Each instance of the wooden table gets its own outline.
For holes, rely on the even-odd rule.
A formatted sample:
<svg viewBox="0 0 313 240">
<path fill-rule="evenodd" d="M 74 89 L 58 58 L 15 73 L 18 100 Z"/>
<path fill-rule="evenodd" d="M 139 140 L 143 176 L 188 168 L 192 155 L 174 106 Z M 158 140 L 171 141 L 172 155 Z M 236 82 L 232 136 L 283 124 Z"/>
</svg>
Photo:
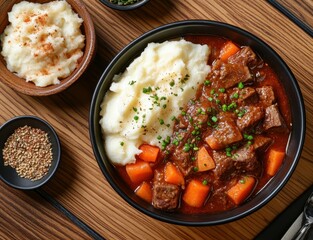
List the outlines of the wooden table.
<svg viewBox="0 0 313 240">
<path fill-rule="evenodd" d="M 313 183 L 313 103 L 313 45 L 312 37 L 267 1 L 233 0 L 218 1 L 196 0 L 154 0 L 138 10 L 126 12 L 115 11 L 104 6 L 97 0 L 84 0 L 94 22 L 98 43 L 97 56 L 88 70 L 80 80 L 63 93 L 47 97 L 32 97 L 20 94 L 0 83 L 0 122 L 2 123 L 17 115 L 36 115 L 50 122 L 56 130 L 61 140 L 63 153 L 61 165 L 53 179 L 39 191 L 25 192 L 8 187 L 5 183 L 0 182 L 0 239 L 90 239 L 94 238 L 117 239 L 252 239 L 259 233 L 280 213 L 307 188 Z M 266 41 L 286 62 L 295 74 L 304 96 L 307 118 L 306 140 L 301 159 L 291 178 L 279 194 L 264 207 L 249 216 L 237 221 L 222 225 L 207 227 L 189 227 L 172 225 L 155 220 L 133 209 L 112 189 L 102 174 L 94 157 L 89 137 L 88 120 L 91 98 L 96 85 L 103 71 L 113 57 L 127 44 L 145 32 L 166 23 L 188 19 L 204 19 L 220 21 L 235 25 L 245 29 Z M 1 4 L 6 0 L 0 0 L 0 11 L 2 15 Z"/>
</svg>

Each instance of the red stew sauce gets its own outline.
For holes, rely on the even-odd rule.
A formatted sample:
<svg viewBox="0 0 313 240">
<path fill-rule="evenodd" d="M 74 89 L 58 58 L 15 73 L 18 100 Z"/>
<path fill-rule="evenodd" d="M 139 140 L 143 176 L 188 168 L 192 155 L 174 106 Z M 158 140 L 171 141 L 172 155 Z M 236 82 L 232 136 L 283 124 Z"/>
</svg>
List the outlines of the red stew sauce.
<svg viewBox="0 0 313 240">
<path fill-rule="evenodd" d="M 144 179 L 151 191 L 145 199 L 155 207 L 167 211 L 177 211 L 185 213 L 214 213 L 234 208 L 253 197 L 275 174 L 282 164 L 291 127 L 291 118 L 288 100 L 285 91 L 274 71 L 248 46 L 240 46 L 224 38 L 213 36 L 186 36 L 185 39 L 194 43 L 207 44 L 212 51 L 207 63 L 213 67 L 206 80 L 197 90 L 196 96 L 182 110 L 181 115 L 176 117 L 175 123 L 170 141 L 166 143 L 159 153 L 156 161 L 149 164 L 153 172 L 149 179 Z M 166 170 L 169 163 L 183 178 L 183 183 L 168 181 Z M 119 173 L 132 189 L 136 192 L 142 183 L 135 183 L 130 180 L 125 167 L 117 167 Z M 228 51 L 229 56 L 223 60 L 222 54 L 228 44 L 233 44 Z M 141 161 L 138 155 L 136 160 Z M 248 183 L 252 178 L 252 183 Z"/>
</svg>

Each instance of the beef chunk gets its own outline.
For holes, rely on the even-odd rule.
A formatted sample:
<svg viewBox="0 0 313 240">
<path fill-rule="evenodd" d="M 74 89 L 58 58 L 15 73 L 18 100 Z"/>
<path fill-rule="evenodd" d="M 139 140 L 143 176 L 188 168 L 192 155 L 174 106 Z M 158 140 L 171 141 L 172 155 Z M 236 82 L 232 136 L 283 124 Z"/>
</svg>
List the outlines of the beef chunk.
<svg viewBox="0 0 313 240">
<path fill-rule="evenodd" d="M 267 130 L 275 127 L 279 127 L 283 126 L 284 123 L 281 115 L 277 105 L 271 105 L 265 109 L 265 116 L 264 120 L 263 125 L 264 130 Z"/>
<path fill-rule="evenodd" d="M 211 135 L 210 135 L 205 139 L 208 144 L 212 149 L 216 150 L 221 149 L 227 146 L 228 145 L 235 143 L 241 140 L 242 140 L 242 135 L 235 122 L 232 116 L 232 114 L 228 113 L 220 113 L 218 116 L 218 123 L 217 128 L 214 129 Z"/>
<path fill-rule="evenodd" d="M 161 170 L 155 170 L 155 172 L 153 182 L 153 196 L 152 203 L 154 207 L 159 209 L 168 210 L 174 209 L 178 207 L 180 190 L 179 186 L 165 182 L 164 177 L 163 169 Z"/>
<path fill-rule="evenodd" d="M 217 82 L 219 88 L 225 88 L 227 89 L 235 86 L 239 83 L 242 82 L 246 82 L 252 79 L 249 69 L 247 66 L 240 64 L 233 64 L 223 63 L 220 68 L 219 75 L 219 79 Z"/>
<path fill-rule="evenodd" d="M 242 130 L 243 130 L 253 126 L 261 120 L 263 119 L 264 115 L 264 111 L 262 107 L 250 106 L 248 106 L 240 110 L 244 112 L 243 116 L 238 118 L 237 121 L 237 125 L 241 131 Z"/>
<path fill-rule="evenodd" d="M 255 149 L 251 146 L 243 146 L 237 149 L 238 150 L 233 151 L 233 160 L 237 162 L 247 162 L 254 161 L 254 160 L 256 157 L 254 150 Z"/>
<path fill-rule="evenodd" d="M 211 81 L 214 88 L 224 88 L 228 89 L 236 85 L 240 82 L 246 82 L 252 80 L 252 76 L 247 65 L 252 62 L 256 61 L 256 57 L 252 50 L 248 47 L 244 47 L 238 52 L 229 58 L 227 63 L 220 60 L 215 61 L 212 66 L 212 70 L 208 77 Z"/>
<path fill-rule="evenodd" d="M 256 90 L 259 96 L 259 98 L 262 104 L 266 107 L 268 107 L 272 105 L 275 101 L 275 97 L 273 89 L 271 86 L 264 86 L 260 88 L 256 88 Z"/>
<path fill-rule="evenodd" d="M 193 163 L 190 159 L 190 154 L 187 152 L 183 151 L 183 144 L 182 146 L 174 148 L 174 151 L 171 157 L 170 156 L 170 160 L 176 164 L 184 176 L 187 176 L 191 171 L 193 167 Z"/>
<path fill-rule="evenodd" d="M 233 152 L 233 159 L 235 163 L 234 164 L 237 170 L 241 173 L 248 173 L 254 175 L 258 175 L 257 170 L 260 169 L 260 163 L 257 159 L 253 146 L 247 146 L 245 145 Z"/>
<path fill-rule="evenodd" d="M 218 178 L 222 180 L 224 180 L 231 179 L 235 173 L 236 168 L 235 168 L 233 159 L 231 157 L 227 156 L 225 151 L 213 151 L 213 158 L 216 164 L 216 166 L 214 170 L 213 171 Z"/>
<path fill-rule="evenodd" d="M 247 65 L 247 64 L 256 62 L 256 56 L 255 54 L 250 47 L 246 46 L 242 48 L 240 48 L 242 49 L 235 54 L 229 57 L 228 62 L 232 64 L 236 64 Z"/>
<path fill-rule="evenodd" d="M 216 164 L 214 171 L 215 175 L 221 180 L 226 180 L 230 179 L 237 174 L 248 173 L 252 175 L 258 175 L 259 173 L 258 169 L 260 169 L 260 164 L 257 158 L 253 146 L 243 146 L 239 149 L 231 151 L 231 156 L 229 155 L 224 151 L 213 151 L 213 158 Z"/>
<path fill-rule="evenodd" d="M 261 135 L 255 135 L 253 141 L 253 146 L 256 151 L 260 150 L 264 150 L 271 144 L 272 140 L 271 138 L 265 137 Z"/>
<path fill-rule="evenodd" d="M 257 93 L 255 89 L 251 87 L 245 87 L 245 88 L 240 90 L 238 93 L 239 97 L 238 99 L 238 103 L 241 104 L 247 105 L 250 104 L 255 103 L 259 100 L 258 99 Z"/>
<path fill-rule="evenodd" d="M 258 103 L 258 95 L 255 89 L 251 87 L 245 87 L 244 89 L 240 89 L 236 87 L 232 89 L 230 89 L 228 90 L 228 94 L 229 98 L 228 99 L 228 103 L 231 102 L 235 102 L 240 106 L 244 106 Z"/>
</svg>

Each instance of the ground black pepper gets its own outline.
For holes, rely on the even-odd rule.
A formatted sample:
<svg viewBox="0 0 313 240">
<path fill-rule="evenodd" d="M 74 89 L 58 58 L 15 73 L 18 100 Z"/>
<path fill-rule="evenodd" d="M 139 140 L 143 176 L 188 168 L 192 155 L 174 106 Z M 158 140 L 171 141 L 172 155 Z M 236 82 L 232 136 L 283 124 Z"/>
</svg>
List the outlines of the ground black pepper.
<svg viewBox="0 0 313 240">
<path fill-rule="evenodd" d="M 33 181 L 40 179 L 47 174 L 52 162 L 52 150 L 50 141 L 46 132 L 40 129 L 27 126 L 17 128 L 11 136 L 7 140 L 3 149 L 3 153 L 4 165 L 13 167 L 16 171 L 20 177 L 24 177 Z"/>
</svg>

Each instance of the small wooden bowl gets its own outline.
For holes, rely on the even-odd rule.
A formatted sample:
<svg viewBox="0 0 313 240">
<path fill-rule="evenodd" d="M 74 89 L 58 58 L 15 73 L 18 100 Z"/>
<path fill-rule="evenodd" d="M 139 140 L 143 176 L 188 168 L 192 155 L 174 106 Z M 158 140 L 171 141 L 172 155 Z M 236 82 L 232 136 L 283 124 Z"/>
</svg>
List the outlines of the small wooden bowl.
<svg viewBox="0 0 313 240">
<path fill-rule="evenodd" d="M 85 42 L 84 53 L 78 65 L 74 71 L 66 78 L 61 80 L 60 84 L 51 85 L 46 87 L 38 87 L 32 82 L 28 82 L 24 79 L 19 77 L 7 69 L 5 60 L 0 53 L 0 81 L 4 83 L 13 89 L 24 94 L 34 96 L 46 96 L 58 93 L 64 90 L 77 81 L 86 69 L 90 63 L 93 57 L 95 52 L 96 38 L 94 27 L 92 20 L 84 4 L 79 0 L 66 0 L 71 5 L 73 10 L 83 19 L 83 23 L 81 27 L 82 34 L 86 35 L 85 36 Z M 17 3 L 21 2 L 21 0 L 16 0 L 12 1 L 5 1 L 1 7 L 0 24 L 0 34 L 2 34 L 4 30 L 9 23 L 7 13 L 11 10 L 13 5 Z M 42 3 L 50 2 L 48 0 L 31 0 L 31 2 Z"/>
</svg>

